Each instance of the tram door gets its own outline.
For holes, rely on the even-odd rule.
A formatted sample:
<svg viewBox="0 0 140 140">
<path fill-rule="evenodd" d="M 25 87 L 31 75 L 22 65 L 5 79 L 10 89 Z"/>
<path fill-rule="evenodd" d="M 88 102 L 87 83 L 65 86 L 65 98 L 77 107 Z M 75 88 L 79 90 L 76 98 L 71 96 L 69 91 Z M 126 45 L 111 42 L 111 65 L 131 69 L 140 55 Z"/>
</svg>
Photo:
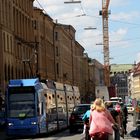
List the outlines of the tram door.
<svg viewBox="0 0 140 140">
<path fill-rule="evenodd" d="M 68 113 L 68 121 L 69 119 L 69 118 L 73 110 L 74 106 L 74 97 L 73 90 L 71 85 L 66 84 L 64 85 L 65 89 L 65 92 L 67 101 Z"/>
<path fill-rule="evenodd" d="M 48 128 L 48 132 L 54 131 L 58 129 L 58 121 L 57 108 L 57 104 L 55 90 L 55 86 L 53 81 L 51 81 L 47 80 L 46 83 L 47 88 L 46 99 L 47 100 L 46 103 L 46 108 L 47 120 Z"/>
<path fill-rule="evenodd" d="M 67 117 L 66 101 L 64 89 L 64 85 L 61 83 L 55 82 L 56 94 L 57 101 L 57 105 L 58 109 L 57 108 L 58 112 L 58 119 L 59 129 L 66 128 L 67 126 L 67 120 L 68 122 Z"/>
<path fill-rule="evenodd" d="M 79 88 L 77 86 L 73 86 L 74 98 L 75 105 L 80 104 L 81 100 L 80 102 L 80 95 Z"/>
</svg>

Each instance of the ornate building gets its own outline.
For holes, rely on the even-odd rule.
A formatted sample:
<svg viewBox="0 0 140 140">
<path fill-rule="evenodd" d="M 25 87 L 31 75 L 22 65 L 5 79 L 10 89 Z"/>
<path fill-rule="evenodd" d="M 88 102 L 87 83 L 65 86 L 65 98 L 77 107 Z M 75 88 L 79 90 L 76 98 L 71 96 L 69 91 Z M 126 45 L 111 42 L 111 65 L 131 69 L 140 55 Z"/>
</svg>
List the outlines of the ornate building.
<svg viewBox="0 0 140 140">
<path fill-rule="evenodd" d="M 110 74 L 111 84 L 112 85 L 116 87 L 117 93 L 116 93 L 118 97 L 122 97 L 122 99 L 125 99 L 126 96 L 128 96 L 128 91 L 129 93 L 128 87 L 129 89 L 128 84 L 128 80 L 129 72 L 133 67 L 133 65 L 131 64 L 113 64 L 115 65 L 111 65 L 111 70 Z"/>
</svg>

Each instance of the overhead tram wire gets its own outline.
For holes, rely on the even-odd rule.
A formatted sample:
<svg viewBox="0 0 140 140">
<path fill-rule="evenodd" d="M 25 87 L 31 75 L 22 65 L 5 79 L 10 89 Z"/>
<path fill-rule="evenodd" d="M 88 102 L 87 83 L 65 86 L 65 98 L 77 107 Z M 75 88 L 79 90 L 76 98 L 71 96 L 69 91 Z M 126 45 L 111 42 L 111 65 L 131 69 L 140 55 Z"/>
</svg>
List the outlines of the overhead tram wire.
<svg viewBox="0 0 140 140">
<path fill-rule="evenodd" d="M 79 3 L 82 11 L 83 13 L 79 15 L 73 17 L 65 18 L 59 18 L 59 20 L 66 20 L 67 19 L 79 17 L 86 16 L 86 15 L 85 11 L 81 3 Z M 36 0 L 36 1 L 42 10 L 45 11 L 46 15 L 47 13 L 47 11 L 46 11 L 38 0 Z"/>
<path fill-rule="evenodd" d="M 121 59 L 123 59 L 119 57 L 127 57 L 128 59 L 128 54 L 129 54 L 129 57 L 133 57 L 132 53 L 133 54 L 137 54 L 136 53 L 140 52 L 140 50 L 138 51 L 132 52 L 132 51 L 129 53 L 125 53 L 126 54 L 123 53 L 119 55 L 113 56 L 113 58 Z"/>
<path fill-rule="evenodd" d="M 47 14 L 47 11 L 46 11 L 38 0 L 35 0 L 43 11 Z"/>
<path fill-rule="evenodd" d="M 82 13 L 86 15 L 85 9 L 83 7 L 81 3 L 80 2 L 81 10 L 84 12 Z"/>
<path fill-rule="evenodd" d="M 129 22 L 122 21 L 120 20 L 116 20 L 110 19 L 111 22 L 119 22 L 120 23 L 133 25 L 140 26 L 140 24 Z M 80 4 L 81 8 L 84 14 L 84 16 L 87 16 L 96 18 L 100 19 L 100 17 L 96 16 L 89 15 L 85 13 L 85 9 L 83 7 L 81 3 Z M 38 0 L 36 0 L 38 4 L 40 7 L 41 9 L 42 7 L 43 12 L 44 10 L 46 14 L 47 12 L 46 11 Z"/>
</svg>

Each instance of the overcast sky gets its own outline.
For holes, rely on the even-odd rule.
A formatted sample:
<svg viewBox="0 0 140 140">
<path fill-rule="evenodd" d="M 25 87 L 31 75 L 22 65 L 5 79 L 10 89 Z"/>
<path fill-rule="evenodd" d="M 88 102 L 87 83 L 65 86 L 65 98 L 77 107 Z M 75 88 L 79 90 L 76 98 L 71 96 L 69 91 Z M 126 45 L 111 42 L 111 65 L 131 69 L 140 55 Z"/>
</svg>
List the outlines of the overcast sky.
<svg viewBox="0 0 140 140">
<path fill-rule="evenodd" d="M 85 48 L 85 52 L 88 53 L 88 56 L 94 59 L 96 59 L 100 62 L 103 63 L 103 46 L 101 45 L 95 45 L 98 43 L 103 43 L 102 26 L 102 18 L 99 14 L 99 10 L 101 10 L 102 6 L 102 0 L 81 0 L 81 4 L 64 4 L 64 1 L 72 1 L 70 0 L 35 0 L 34 5 L 44 10 L 55 22 L 56 19 L 59 23 L 63 24 L 72 25 L 76 30 L 76 40 Z M 136 62 L 140 62 L 140 0 L 110 0 L 109 11 L 110 9 L 111 13 L 109 16 L 109 41 L 110 59 L 110 64 L 133 64 L 135 60 Z M 87 27 L 91 27 L 98 28 L 95 30 L 85 30 L 83 29 Z M 76 1 L 78 0 L 73 0 Z M 86 16 L 81 16 L 84 15 Z"/>
</svg>

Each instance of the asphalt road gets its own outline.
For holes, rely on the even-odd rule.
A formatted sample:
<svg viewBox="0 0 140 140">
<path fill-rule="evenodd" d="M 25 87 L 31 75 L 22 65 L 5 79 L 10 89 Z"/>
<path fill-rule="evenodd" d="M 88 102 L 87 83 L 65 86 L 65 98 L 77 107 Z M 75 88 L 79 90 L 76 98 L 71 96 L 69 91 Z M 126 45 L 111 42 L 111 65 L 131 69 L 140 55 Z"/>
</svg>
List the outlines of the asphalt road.
<svg viewBox="0 0 140 140">
<path fill-rule="evenodd" d="M 59 133 L 48 136 L 49 135 L 45 136 L 42 136 L 29 138 L 29 137 L 24 138 L 22 137 L 16 139 L 18 140 L 34 140 L 32 139 L 37 140 L 84 140 L 84 136 L 80 130 L 78 133 L 70 134 L 68 129 L 66 130 L 65 130 Z M 136 128 L 133 127 L 133 116 L 131 115 L 129 115 L 128 120 L 127 129 L 128 133 L 129 134 L 125 135 L 124 139 L 122 137 L 121 140 L 138 140 L 139 139 L 133 138 L 131 137 L 129 133 Z M 7 140 L 7 139 L 4 132 L 0 132 L 0 140 Z M 12 138 L 8 139 L 9 140 L 15 140 L 15 138 L 10 139 Z"/>
</svg>

